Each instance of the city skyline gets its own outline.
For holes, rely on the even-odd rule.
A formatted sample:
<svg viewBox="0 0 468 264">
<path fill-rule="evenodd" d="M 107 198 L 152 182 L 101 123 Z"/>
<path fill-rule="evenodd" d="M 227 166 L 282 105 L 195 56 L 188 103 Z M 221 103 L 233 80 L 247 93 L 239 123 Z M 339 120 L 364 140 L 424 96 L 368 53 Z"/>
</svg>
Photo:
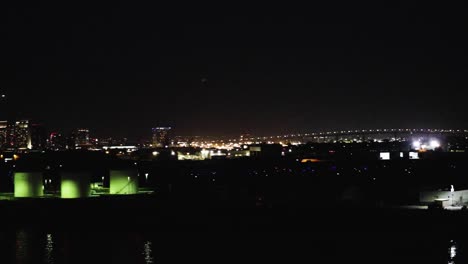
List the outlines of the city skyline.
<svg viewBox="0 0 468 264">
<path fill-rule="evenodd" d="M 297 144 L 304 144 L 308 142 L 330 142 L 334 141 L 355 142 L 365 142 L 369 138 L 373 141 L 381 135 L 387 135 L 380 138 L 379 143 L 384 139 L 394 141 L 407 140 L 416 137 L 420 134 L 433 134 L 434 136 L 451 135 L 466 137 L 468 129 L 458 129 L 446 128 L 442 129 L 432 128 L 388 128 L 366 129 L 352 129 L 328 131 L 313 131 L 284 134 L 269 135 L 249 134 L 241 134 L 234 136 L 223 135 L 201 136 L 174 135 L 173 127 L 166 127 L 158 126 L 151 128 L 151 135 L 141 135 L 138 139 L 120 138 L 109 135 L 102 137 L 96 136 L 89 128 L 76 128 L 66 134 L 61 131 L 50 131 L 42 124 L 36 123 L 32 120 L 18 120 L 16 121 L 0 121 L 0 148 L 6 148 L 43 150 L 47 149 L 54 150 L 92 148 L 97 146 L 128 145 L 127 143 L 142 145 L 153 148 L 176 147 L 181 145 L 188 146 L 187 143 L 217 142 L 222 143 L 234 142 L 251 144 L 266 143 L 282 143 L 287 142 Z"/>
</svg>

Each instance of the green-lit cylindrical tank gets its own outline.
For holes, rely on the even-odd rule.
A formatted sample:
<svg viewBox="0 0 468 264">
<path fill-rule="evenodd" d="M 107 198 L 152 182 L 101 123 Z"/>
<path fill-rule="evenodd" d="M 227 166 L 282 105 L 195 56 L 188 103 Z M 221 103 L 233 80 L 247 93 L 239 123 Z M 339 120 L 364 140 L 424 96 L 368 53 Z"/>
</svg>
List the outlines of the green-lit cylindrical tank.
<svg viewBox="0 0 468 264">
<path fill-rule="evenodd" d="M 42 172 L 24 172 L 18 171 L 14 173 L 14 196 L 19 198 L 24 197 L 22 198 L 29 197 L 38 197 L 43 196 L 43 176 Z"/>
<path fill-rule="evenodd" d="M 73 171 L 75 172 L 61 172 L 61 198 L 84 198 L 90 196 L 90 185 L 91 173 L 89 172 Z"/>
<path fill-rule="evenodd" d="M 110 170 L 110 194 L 136 194 L 138 191 L 138 171 L 135 169 L 119 169 L 117 170 Z"/>
</svg>

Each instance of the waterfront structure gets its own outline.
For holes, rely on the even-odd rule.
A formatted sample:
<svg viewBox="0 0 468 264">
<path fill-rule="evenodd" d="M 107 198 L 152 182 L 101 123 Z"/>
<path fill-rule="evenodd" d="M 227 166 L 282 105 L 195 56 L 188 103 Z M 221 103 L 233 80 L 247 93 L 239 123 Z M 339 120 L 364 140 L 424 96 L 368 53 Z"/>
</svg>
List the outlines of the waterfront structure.
<svg viewBox="0 0 468 264">
<path fill-rule="evenodd" d="M 435 190 L 425 191 L 420 192 L 419 196 L 421 205 L 422 204 L 440 203 L 443 207 L 452 206 L 462 206 L 468 204 L 468 190 L 457 190 L 456 192 L 452 184 L 451 188 Z"/>
<path fill-rule="evenodd" d="M 138 191 L 138 171 L 135 169 L 119 169 L 117 170 L 110 170 L 110 194 L 136 194 Z"/>
<path fill-rule="evenodd" d="M 91 173 L 83 171 L 66 171 L 61 173 L 61 198 L 85 198 L 90 196 L 91 191 L 90 187 Z"/>
<path fill-rule="evenodd" d="M 38 197 L 43 196 L 43 176 L 42 172 L 14 172 L 14 197 L 19 198 L 27 198 Z"/>
</svg>

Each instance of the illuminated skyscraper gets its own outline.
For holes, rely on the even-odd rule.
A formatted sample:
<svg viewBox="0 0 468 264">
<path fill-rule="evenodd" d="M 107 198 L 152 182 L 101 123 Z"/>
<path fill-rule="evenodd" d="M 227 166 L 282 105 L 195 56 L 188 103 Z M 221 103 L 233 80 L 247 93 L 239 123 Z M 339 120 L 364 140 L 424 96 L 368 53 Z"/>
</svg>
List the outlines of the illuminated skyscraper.
<svg viewBox="0 0 468 264">
<path fill-rule="evenodd" d="M 7 139 L 8 131 L 8 121 L 0 121 L 0 149 L 1 149 L 7 146 L 8 138 Z"/>
<path fill-rule="evenodd" d="M 61 134 L 57 132 L 53 132 L 50 134 L 49 141 L 49 149 L 56 150 L 65 150 L 67 145 L 66 138 Z"/>
<path fill-rule="evenodd" d="M 152 129 L 152 141 L 153 147 L 163 147 L 171 145 L 172 129 L 171 127 L 156 127 Z"/>
<path fill-rule="evenodd" d="M 77 128 L 75 135 L 75 146 L 80 147 L 89 147 L 90 145 L 90 134 L 89 129 L 85 129 L 82 128 L 78 129 Z"/>
<path fill-rule="evenodd" d="M 30 121 L 28 120 L 21 120 L 15 122 L 13 136 L 14 147 L 18 149 L 30 149 L 32 148 L 31 139 L 31 132 Z"/>
</svg>

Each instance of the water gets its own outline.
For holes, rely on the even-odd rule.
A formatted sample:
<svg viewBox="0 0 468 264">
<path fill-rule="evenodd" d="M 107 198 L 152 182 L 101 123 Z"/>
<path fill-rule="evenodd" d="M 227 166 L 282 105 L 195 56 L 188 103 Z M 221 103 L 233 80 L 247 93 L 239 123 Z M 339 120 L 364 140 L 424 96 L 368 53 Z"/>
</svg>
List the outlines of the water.
<svg viewBox="0 0 468 264">
<path fill-rule="evenodd" d="M 67 231 L 40 230 L 35 229 L 0 230 L 0 263 L 42 263 L 47 264 L 70 263 L 224 263 L 335 263 L 442 263 L 454 264 L 466 262 L 468 240 L 462 234 L 433 234 L 429 232 L 415 233 L 361 233 L 355 232 L 335 233 L 331 232 L 313 233 L 263 233 L 251 234 L 241 233 L 237 234 L 227 233 L 164 233 L 133 231 L 103 232 L 98 229 L 92 230 Z"/>
</svg>

